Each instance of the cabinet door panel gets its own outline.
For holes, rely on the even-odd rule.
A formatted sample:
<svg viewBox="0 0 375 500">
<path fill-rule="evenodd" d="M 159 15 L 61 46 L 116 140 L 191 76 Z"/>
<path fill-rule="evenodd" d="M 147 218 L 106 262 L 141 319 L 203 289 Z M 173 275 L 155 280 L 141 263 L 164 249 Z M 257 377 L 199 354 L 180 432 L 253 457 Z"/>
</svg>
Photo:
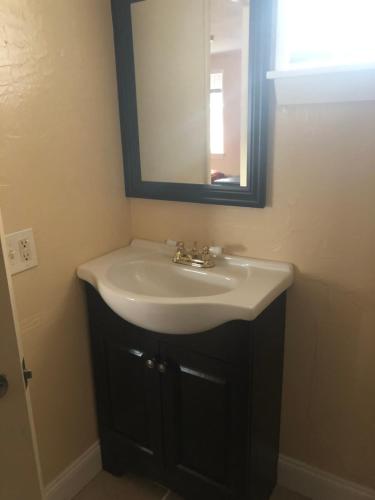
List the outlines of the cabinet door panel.
<svg viewBox="0 0 375 500">
<path fill-rule="evenodd" d="M 222 456 L 227 454 L 227 443 L 225 438 L 229 421 L 228 381 L 224 377 L 211 375 L 205 371 L 190 368 L 181 364 L 179 368 L 178 379 L 178 393 L 177 409 L 179 427 L 178 431 L 179 443 L 178 457 L 181 464 L 219 482 L 226 471 L 226 462 Z"/>
<path fill-rule="evenodd" d="M 161 431 L 160 376 L 156 368 L 150 369 L 146 364 L 147 360 L 151 360 L 157 357 L 157 342 L 152 351 L 141 343 L 143 339 L 123 332 L 109 333 L 106 344 L 108 383 L 110 398 L 111 429 L 121 434 L 127 441 L 129 445 L 137 449 L 137 453 L 142 452 L 161 460 Z"/>
<path fill-rule="evenodd" d="M 169 472 L 178 484 L 182 484 L 191 497 L 205 489 L 207 498 L 232 498 L 232 493 L 241 489 L 244 484 L 245 444 L 245 424 L 247 412 L 246 397 L 246 376 L 227 363 L 189 352 L 175 347 L 162 344 L 161 355 L 167 364 L 167 370 L 163 379 L 162 389 L 163 393 L 164 427 L 167 467 Z"/>
<path fill-rule="evenodd" d="M 149 432 L 149 420 L 147 399 L 145 396 L 144 389 L 148 382 L 145 367 L 144 353 L 130 349 L 128 350 L 109 345 L 108 350 L 108 362 L 109 382 L 112 413 L 113 429 L 126 435 L 133 440 L 146 448 L 151 449 L 151 442 Z"/>
</svg>

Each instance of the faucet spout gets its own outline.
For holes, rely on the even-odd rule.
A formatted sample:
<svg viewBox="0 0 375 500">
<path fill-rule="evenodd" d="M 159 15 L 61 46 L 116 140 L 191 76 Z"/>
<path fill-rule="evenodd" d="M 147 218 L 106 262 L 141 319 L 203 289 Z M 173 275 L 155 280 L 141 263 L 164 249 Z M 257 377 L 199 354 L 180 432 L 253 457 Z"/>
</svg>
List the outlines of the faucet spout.
<svg viewBox="0 0 375 500">
<path fill-rule="evenodd" d="M 201 249 L 198 248 L 195 241 L 193 248 L 189 250 L 185 248 L 185 245 L 183 241 L 179 241 L 176 246 L 176 252 L 172 260 L 173 263 L 203 268 L 211 268 L 215 266 L 215 255 L 212 254 L 208 246 L 205 246 Z"/>
</svg>

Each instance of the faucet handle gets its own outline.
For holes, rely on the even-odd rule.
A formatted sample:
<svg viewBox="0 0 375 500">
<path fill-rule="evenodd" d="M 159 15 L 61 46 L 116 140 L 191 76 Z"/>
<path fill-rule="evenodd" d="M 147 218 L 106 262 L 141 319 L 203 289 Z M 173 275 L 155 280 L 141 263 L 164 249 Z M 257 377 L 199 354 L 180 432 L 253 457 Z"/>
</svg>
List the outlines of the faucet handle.
<svg viewBox="0 0 375 500">
<path fill-rule="evenodd" d="M 208 267 L 212 267 L 216 264 L 214 264 L 215 259 L 215 255 L 212 254 L 210 250 L 210 247 L 206 245 L 206 246 L 203 247 L 201 251 L 201 258 L 203 263 L 203 267 L 207 268 Z"/>
<path fill-rule="evenodd" d="M 177 254 L 181 254 L 181 255 L 186 253 L 185 244 L 185 242 L 183 241 L 178 241 L 176 245 L 176 256 Z"/>
<path fill-rule="evenodd" d="M 176 250 L 173 258 L 172 259 L 173 262 L 176 263 L 180 263 L 182 258 L 184 258 L 186 252 L 185 250 L 185 246 L 183 241 L 178 241 L 176 244 Z"/>
<path fill-rule="evenodd" d="M 209 249 L 210 253 L 216 257 L 217 257 L 223 254 L 223 248 L 219 246 L 210 246 Z"/>
</svg>

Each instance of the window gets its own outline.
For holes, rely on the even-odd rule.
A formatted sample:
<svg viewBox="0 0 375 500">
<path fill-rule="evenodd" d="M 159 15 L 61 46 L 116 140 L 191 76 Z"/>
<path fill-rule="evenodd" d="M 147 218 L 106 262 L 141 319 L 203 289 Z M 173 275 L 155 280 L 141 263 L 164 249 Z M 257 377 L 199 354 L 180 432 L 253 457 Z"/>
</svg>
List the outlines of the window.
<svg viewBox="0 0 375 500">
<path fill-rule="evenodd" d="M 277 66 L 277 70 L 289 70 L 330 66 L 363 65 L 375 63 L 375 0 L 279 0 Z"/>
<path fill-rule="evenodd" d="M 224 106 L 223 99 L 223 73 L 211 73 L 210 76 L 210 151 L 212 155 L 224 155 L 224 123 L 223 110 Z"/>
</svg>

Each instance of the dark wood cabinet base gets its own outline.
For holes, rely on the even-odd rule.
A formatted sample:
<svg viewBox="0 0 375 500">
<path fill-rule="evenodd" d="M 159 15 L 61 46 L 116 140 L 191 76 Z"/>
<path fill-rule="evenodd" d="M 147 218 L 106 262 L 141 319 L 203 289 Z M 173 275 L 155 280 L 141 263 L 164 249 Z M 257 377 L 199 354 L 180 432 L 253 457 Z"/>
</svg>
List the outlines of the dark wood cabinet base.
<svg viewBox="0 0 375 500">
<path fill-rule="evenodd" d="M 276 299 L 254 322 L 232 321 L 207 332 L 191 335 L 163 335 L 141 329 L 118 317 L 104 302 L 93 287 L 86 285 L 98 420 L 104 470 L 118 476 L 128 471 L 134 471 L 158 481 L 177 492 L 186 500 L 267 500 L 271 496 L 277 477 L 284 338 L 285 294 Z"/>
</svg>

